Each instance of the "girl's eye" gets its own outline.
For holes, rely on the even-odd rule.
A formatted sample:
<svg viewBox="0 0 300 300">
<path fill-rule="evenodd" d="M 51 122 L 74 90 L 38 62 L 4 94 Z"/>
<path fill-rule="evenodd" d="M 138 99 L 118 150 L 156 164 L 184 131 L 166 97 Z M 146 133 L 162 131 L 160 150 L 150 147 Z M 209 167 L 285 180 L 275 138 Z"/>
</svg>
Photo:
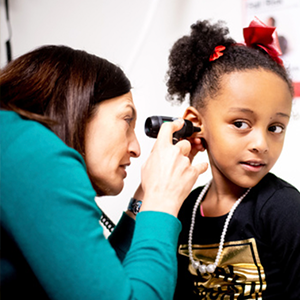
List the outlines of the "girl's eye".
<svg viewBox="0 0 300 300">
<path fill-rule="evenodd" d="M 245 122 L 241 121 L 237 121 L 233 123 L 235 127 L 237 127 L 239 129 L 245 129 L 249 128 L 249 125 Z"/>
<path fill-rule="evenodd" d="M 285 130 L 284 129 L 282 126 L 276 125 L 272 125 L 274 126 L 269 127 L 269 131 L 273 132 L 274 133 L 281 133 Z"/>
</svg>

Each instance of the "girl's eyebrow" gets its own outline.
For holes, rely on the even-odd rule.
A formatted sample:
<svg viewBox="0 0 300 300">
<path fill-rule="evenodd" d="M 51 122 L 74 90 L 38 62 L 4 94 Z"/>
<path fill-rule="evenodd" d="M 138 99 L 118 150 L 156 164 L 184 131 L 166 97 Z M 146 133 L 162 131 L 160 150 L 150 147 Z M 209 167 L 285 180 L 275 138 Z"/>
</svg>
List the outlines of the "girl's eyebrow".
<svg viewBox="0 0 300 300">
<path fill-rule="evenodd" d="M 250 110 L 251 109 L 243 108 L 233 107 L 228 110 L 231 112 L 241 112 L 254 114 L 254 111 Z M 279 112 L 275 114 L 278 116 L 284 117 L 289 119 L 290 117 L 291 116 L 285 113 Z"/>
<path fill-rule="evenodd" d="M 289 120 L 290 116 L 290 115 L 280 112 L 276 113 L 276 115 L 288 118 Z"/>
<path fill-rule="evenodd" d="M 230 111 L 237 112 L 235 111 L 241 112 L 250 113 L 254 114 L 254 111 L 250 110 L 251 109 L 243 108 L 233 107 L 228 110 Z"/>
</svg>

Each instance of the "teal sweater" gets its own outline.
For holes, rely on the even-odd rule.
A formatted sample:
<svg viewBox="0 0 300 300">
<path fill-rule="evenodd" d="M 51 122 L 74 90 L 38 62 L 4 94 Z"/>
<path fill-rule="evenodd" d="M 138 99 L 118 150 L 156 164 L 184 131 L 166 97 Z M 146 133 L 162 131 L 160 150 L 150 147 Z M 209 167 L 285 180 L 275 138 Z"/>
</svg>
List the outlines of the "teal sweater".
<svg viewBox="0 0 300 300">
<path fill-rule="evenodd" d="M 165 213 L 155 212 L 142 212 L 137 216 L 133 236 L 131 236 L 133 228 L 132 221 L 123 216 L 121 222 L 129 227 L 128 236 L 125 229 L 116 228 L 111 245 L 103 234 L 103 230 L 99 223 L 101 212 L 94 201 L 95 193 L 88 178 L 84 161 L 78 153 L 64 144 L 56 135 L 39 123 L 24 119 L 14 112 L 0 111 L 1 171 L 1 298 L 12 298 L 15 292 L 21 292 L 22 296 L 27 299 L 36 297 L 40 299 L 112 299 L 144 299 L 171 299 L 175 288 L 177 264 L 176 259 L 176 247 L 181 225 L 177 218 Z M 116 248 L 120 257 L 125 256 L 123 261 L 117 257 Z M 127 248 L 133 238 L 128 253 Z"/>
</svg>

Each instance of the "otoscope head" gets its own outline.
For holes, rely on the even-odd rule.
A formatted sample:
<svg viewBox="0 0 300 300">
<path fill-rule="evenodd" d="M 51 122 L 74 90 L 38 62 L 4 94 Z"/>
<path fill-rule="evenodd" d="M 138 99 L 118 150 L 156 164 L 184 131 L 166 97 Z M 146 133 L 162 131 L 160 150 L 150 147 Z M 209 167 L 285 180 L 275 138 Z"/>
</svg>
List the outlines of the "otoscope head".
<svg viewBox="0 0 300 300">
<path fill-rule="evenodd" d="M 162 124 L 164 123 L 163 118 L 164 117 L 158 116 L 147 117 L 145 124 L 145 131 L 146 135 L 153 138 L 157 138 L 158 133 Z M 168 121 L 172 121 L 174 120 L 170 120 Z"/>
<path fill-rule="evenodd" d="M 176 118 L 160 116 L 153 116 L 147 118 L 145 124 L 145 131 L 146 135 L 153 138 L 157 138 L 157 136 L 161 126 L 164 122 L 171 122 L 175 120 L 176 120 Z M 200 127 L 195 127 L 191 121 L 185 119 L 184 122 L 185 122 L 182 128 L 178 131 L 173 134 L 173 140 L 176 144 L 180 139 L 189 137 L 195 132 L 199 132 L 201 131 Z"/>
</svg>

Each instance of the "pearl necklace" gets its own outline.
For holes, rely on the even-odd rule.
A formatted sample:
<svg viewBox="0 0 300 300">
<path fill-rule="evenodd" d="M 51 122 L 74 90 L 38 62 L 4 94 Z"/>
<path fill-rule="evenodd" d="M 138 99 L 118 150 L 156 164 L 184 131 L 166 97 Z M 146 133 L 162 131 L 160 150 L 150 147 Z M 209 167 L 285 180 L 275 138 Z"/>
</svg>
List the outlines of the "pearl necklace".
<svg viewBox="0 0 300 300">
<path fill-rule="evenodd" d="M 249 192 L 251 188 L 250 188 L 235 202 L 230 211 L 225 221 L 223 229 L 220 240 L 219 247 L 215 261 L 213 264 L 206 265 L 194 260 L 192 253 L 192 239 L 195 222 L 196 213 L 199 206 L 210 185 L 211 181 L 210 180 L 202 190 L 195 204 L 193 209 L 190 229 L 189 234 L 188 245 L 189 257 L 191 262 L 194 269 L 199 270 L 201 274 L 203 274 L 207 272 L 212 274 L 215 270 L 219 262 L 223 248 L 225 238 L 229 223 L 235 210 L 240 203 L 246 196 Z"/>
</svg>

